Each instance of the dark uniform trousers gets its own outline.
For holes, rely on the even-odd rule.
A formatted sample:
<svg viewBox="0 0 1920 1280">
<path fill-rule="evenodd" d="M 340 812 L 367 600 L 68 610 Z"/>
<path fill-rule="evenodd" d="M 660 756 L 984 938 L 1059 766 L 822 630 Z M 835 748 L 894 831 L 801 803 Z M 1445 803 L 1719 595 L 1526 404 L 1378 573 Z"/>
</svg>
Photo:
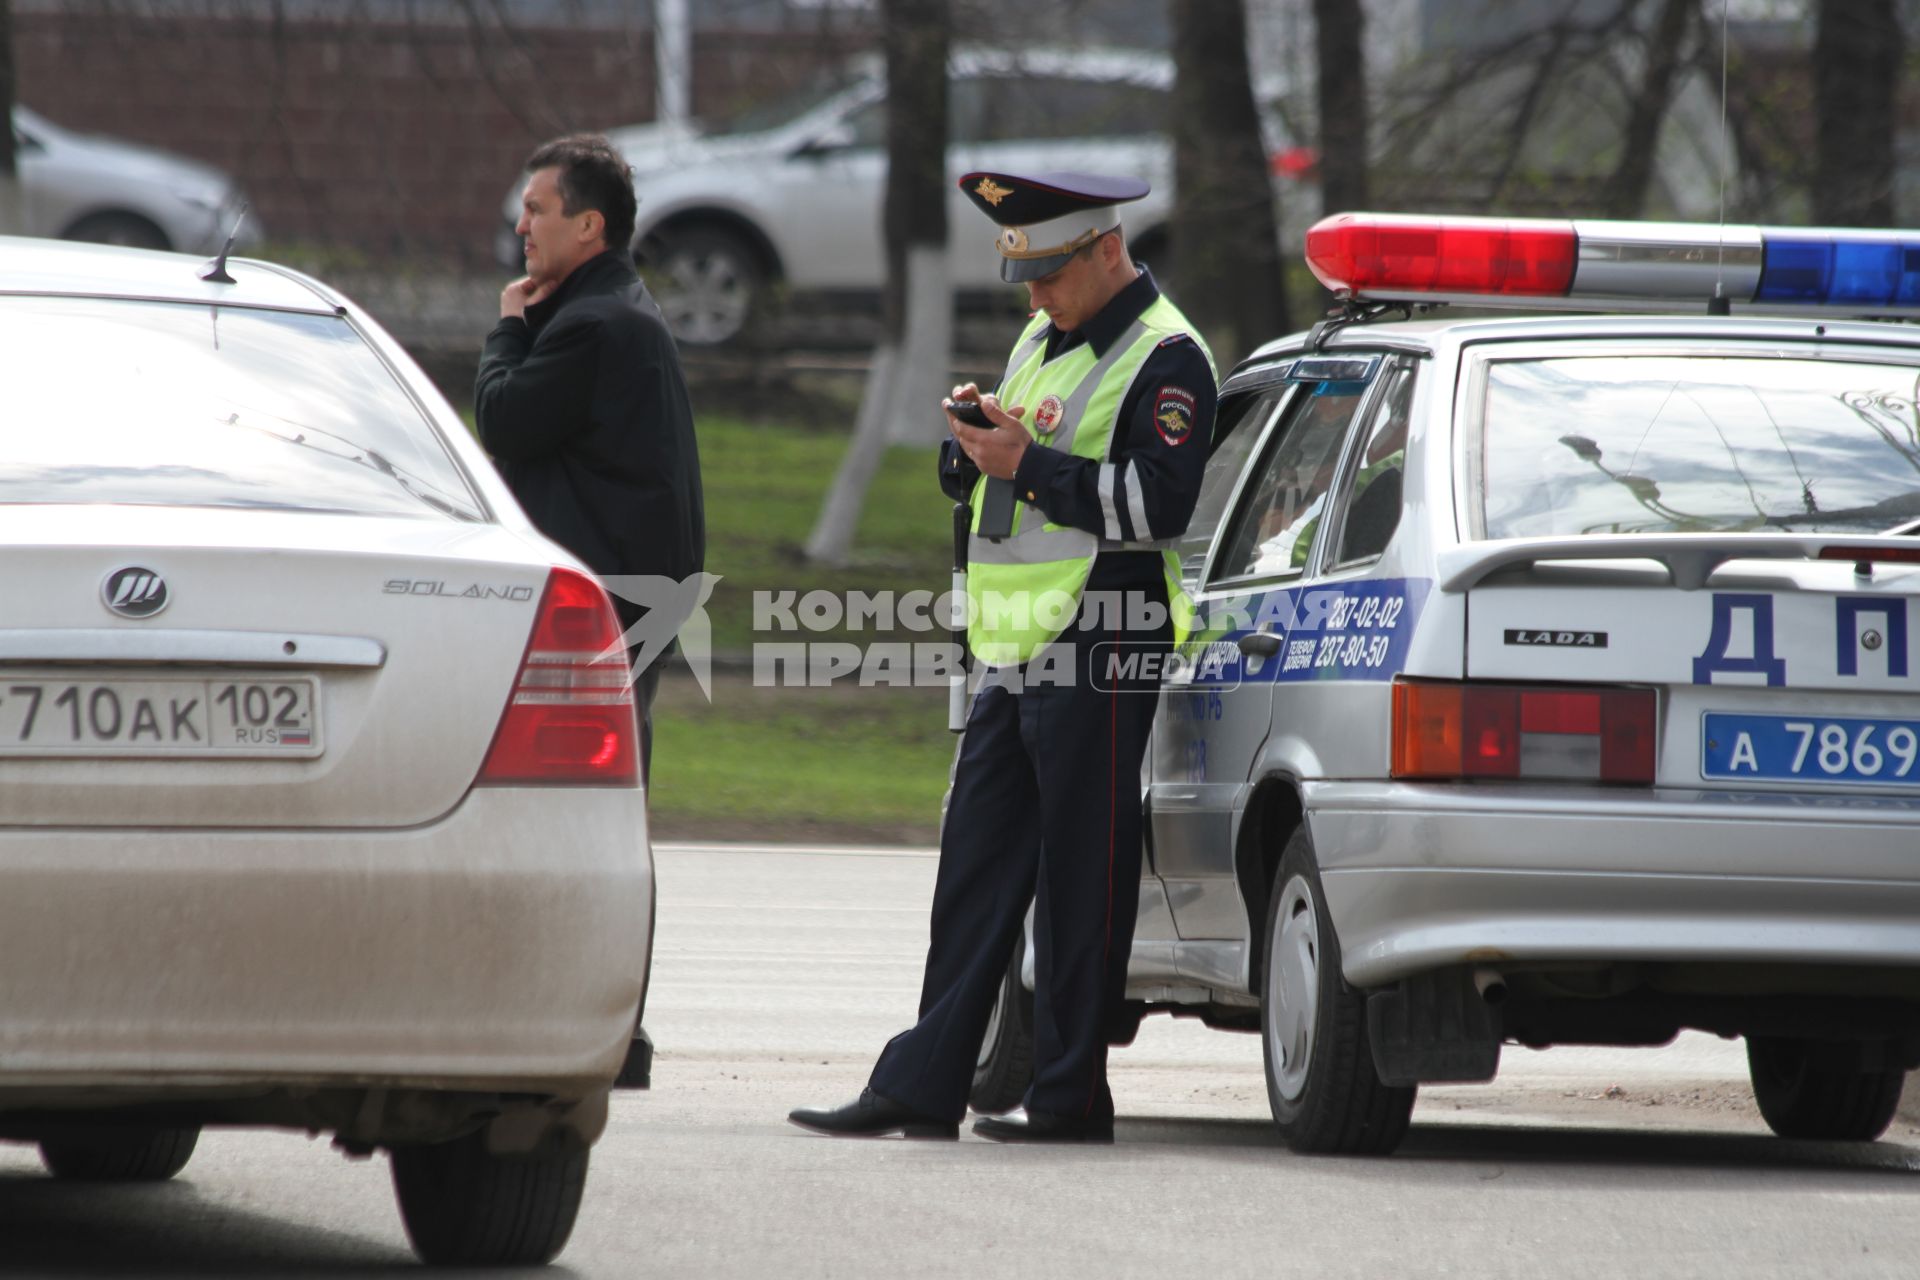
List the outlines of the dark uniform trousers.
<svg viewBox="0 0 1920 1280">
<path fill-rule="evenodd" d="M 1072 670 L 1072 680 L 1010 688 L 983 685 L 974 697 L 957 757 L 944 823 L 919 1021 L 886 1045 L 869 1080 L 876 1093 L 928 1115 L 956 1121 L 964 1116 L 980 1045 L 1029 903 L 1035 902 L 1035 1077 L 1024 1102 L 1029 1112 L 1104 1120 L 1114 1113 L 1106 1077 L 1107 1027 L 1121 1006 L 1137 906 L 1142 853 L 1141 765 L 1157 703 L 1158 678 L 1139 674 L 1171 646 L 1171 624 L 1128 632 L 1115 629 L 1089 596 L 1068 630 L 1024 669 Z M 1167 596 L 1162 584 L 1131 589 L 1165 607 Z M 1113 656 L 1153 654 L 1130 671 Z M 1100 629 L 1081 627 L 1090 615 Z"/>
</svg>

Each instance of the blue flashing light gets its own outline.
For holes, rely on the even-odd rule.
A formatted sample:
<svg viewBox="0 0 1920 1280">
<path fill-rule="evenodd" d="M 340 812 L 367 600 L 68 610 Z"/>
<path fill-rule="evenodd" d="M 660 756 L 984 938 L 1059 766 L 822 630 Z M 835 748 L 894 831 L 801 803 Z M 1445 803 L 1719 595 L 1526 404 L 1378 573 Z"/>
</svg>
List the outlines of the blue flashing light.
<svg viewBox="0 0 1920 1280">
<path fill-rule="evenodd" d="M 1754 301 L 1811 305 L 1869 306 L 1920 305 L 1920 244 L 1893 239 L 1835 238 L 1764 234 L 1764 262 Z"/>
</svg>

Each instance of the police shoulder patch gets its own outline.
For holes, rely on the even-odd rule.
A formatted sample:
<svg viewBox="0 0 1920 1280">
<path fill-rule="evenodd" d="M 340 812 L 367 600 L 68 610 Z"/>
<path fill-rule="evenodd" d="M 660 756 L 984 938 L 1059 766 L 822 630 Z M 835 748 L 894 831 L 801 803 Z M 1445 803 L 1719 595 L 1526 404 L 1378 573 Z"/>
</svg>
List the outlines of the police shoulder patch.
<svg viewBox="0 0 1920 1280">
<path fill-rule="evenodd" d="M 1197 402 L 1193 393 L 1183 388 L 1169 385 L 1161 388 L 1157 394 L 1153 416 L 1156 429 L 1165 442 L 1173 447 L 1183 443 L 1191 433 Z"/>
</svg>

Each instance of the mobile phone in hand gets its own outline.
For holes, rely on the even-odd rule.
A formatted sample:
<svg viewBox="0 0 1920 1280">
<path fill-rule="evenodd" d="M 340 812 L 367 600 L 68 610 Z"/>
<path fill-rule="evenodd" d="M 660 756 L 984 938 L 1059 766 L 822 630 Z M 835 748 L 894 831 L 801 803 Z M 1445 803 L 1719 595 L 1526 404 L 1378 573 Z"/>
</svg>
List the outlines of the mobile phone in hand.
<svg viewBox="0 0 1920 1280">
<path fill-rule="evenodd" d="M 983 405 L 977 400 L 948 400 L 943 403 L 946 411 L 959 421 L 968 425 L 981 428 L 990 428 L 994 425 L 987 416 Z"/>
</svg>

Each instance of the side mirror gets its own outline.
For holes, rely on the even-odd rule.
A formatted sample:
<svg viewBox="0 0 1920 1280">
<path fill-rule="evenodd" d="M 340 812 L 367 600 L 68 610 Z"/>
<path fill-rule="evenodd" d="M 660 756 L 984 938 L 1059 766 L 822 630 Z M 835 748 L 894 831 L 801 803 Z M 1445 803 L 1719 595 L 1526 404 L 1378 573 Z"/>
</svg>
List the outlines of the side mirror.
<svg viewBox="0 0 1920 1280">
<path fill-rule="evenodd" d="M 844 122 L 836 123 L 802 144 L 793 153 L 796 158 L 820 158 L 832 153 L 848 149 L 855 145 L 856 139 L 852 127 Z"/>
</svg>

